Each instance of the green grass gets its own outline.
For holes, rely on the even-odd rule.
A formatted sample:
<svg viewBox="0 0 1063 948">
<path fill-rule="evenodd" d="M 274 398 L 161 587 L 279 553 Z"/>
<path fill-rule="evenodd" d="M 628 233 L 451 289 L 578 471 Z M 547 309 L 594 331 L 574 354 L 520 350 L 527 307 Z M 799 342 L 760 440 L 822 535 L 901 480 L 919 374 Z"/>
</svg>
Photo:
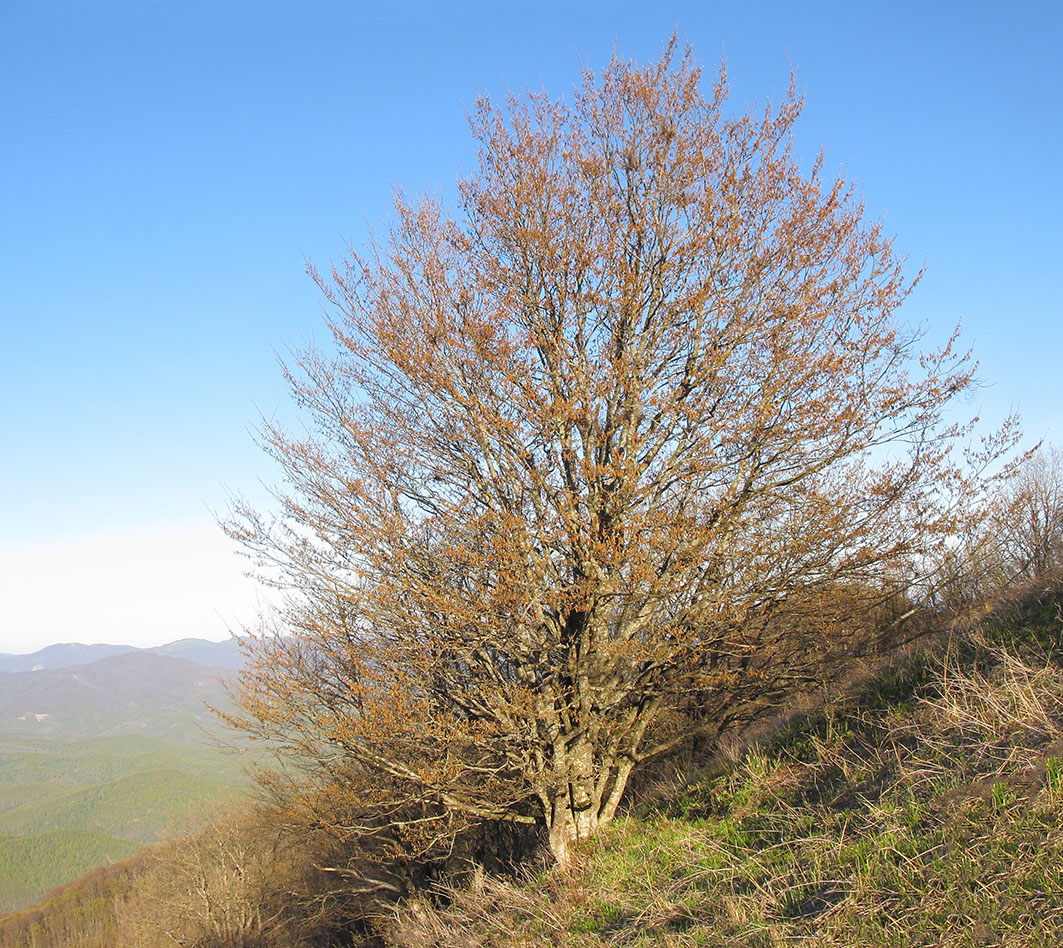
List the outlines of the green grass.
<svg viewBox="0 0 1063 948">
<path fill-rule="evenodd" d="M 12 911 L 39 898 L 47 891 L 96 867 L 129 857 L 140 848 L 138 843 L 115 838 L 103 833 L 81 829 L 65 829 L 32 836 L 0 836 L 0 912 Z"/>
</svg>

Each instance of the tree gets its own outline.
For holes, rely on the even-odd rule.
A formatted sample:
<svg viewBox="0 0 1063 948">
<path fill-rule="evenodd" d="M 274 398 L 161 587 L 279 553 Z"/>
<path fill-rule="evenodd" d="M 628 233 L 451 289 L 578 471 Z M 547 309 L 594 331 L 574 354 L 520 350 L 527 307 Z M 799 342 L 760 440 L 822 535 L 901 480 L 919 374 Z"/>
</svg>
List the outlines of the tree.
<svg viewBox="0 0 1063 948">
<path fill-rule="evenodd" d="M 962 451 L 970 427 L 943 424 L 943 410 L 973 385 L 973 365 L 952 339 L 939 352 L 919 353 L 920 332 L 903 328 L 895 313 L 913 285 L 880 224 L 868 222 L 850 184 L 824 176 L 822 157 L 803 172 L 790 139 L 802 103 L 792 89 L 779 108 L 728 116 L 724 71 L 706 95 L 694 57 L 673 39 L 658 63 L 640 67 L 615 58 L 600 76 L 587 71 L 570 104 L 541 94 L 478 103 L 470 121 L 479 149 L 477 170 L 458 181 L 460 211 L 452 215 L 437 200 L 396 197 L 394 221 L 382 238 L 316 277 L 330 304 L 334 352 L 304 351 L 287 375 L 314 428 L 302 437 L 268 426 L 263 443 L 287 476 L 273 519 L 240 505 L 229 529 L 290 593 L 280 635 L 261 639 L 258 662 L 244 681 L 245 726 L 277 740 L 321 785 L 360 788 L 359 833 L 429 850 L 467 820 L 499 820 L 542 826 L 560 863 L 614 816 L 633 769 L 699 732 L 714 733 L 747 686 L 763 693 L 792 671 L 788 634 L 809 636 L 808 623 L 779 620 L 801 600 L 817 601 L 813 641 L 823 644 L 858 621 L 857 613 L 904 595 L 984 486 L 977 473 L 1012 443 L 1009 427 L 973 455 Z"/>
<path fill-rule="evenodd" d="M 1013 581 L 1017 578 L 1027 582 L 1044 581 L 1063 567 L 1063 454 L 1057 446 L 1047 445 L 1028 457 L 1018 470 L 1006 493 L 1006 503 L 995 523 L 1004 558 Z"/>
<path fill-rule="evenodd" d="M 226 817 L 210 821 L 202 830 L 158 847 L 149 856 L 149 867 L 119 907 L 119 942 L 130 945 L 167 944 L 188 948 L 208 944 L 222 948 L 239 948 L 280 943 L 291 945 L 300 943 L 289 930 L 282 932 L 285 937 L 272 942 L 266 941 L 271 930 L 284 928 L 285 910 L 281 885 L 276 881 L 291 875 L 277 838 L 267 838 L 266 824 L 252 812 L 240 818 Z"/>
</svg>

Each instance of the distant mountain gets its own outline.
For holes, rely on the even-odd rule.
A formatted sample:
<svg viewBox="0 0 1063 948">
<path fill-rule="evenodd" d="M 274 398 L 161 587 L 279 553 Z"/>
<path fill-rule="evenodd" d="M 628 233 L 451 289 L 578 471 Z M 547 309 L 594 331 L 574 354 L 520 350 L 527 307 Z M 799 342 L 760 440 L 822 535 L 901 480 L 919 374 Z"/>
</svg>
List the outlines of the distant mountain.
<svg viewBox="0 0 1063 948">
<path fill-rule="evenodd" d="M 22 672 L 60 669 L 90 663 L 114 655 L 139 652 L 178 657 L 212 668 L 235 670 L 244 667 L 244 658 L 239 645 L 239 639 L 234 637 L 219 643 L 197 638 L 186 638 L 160 646 L 145 649 L 122 645 L 69 643 L 52 645 L 28 655 L 0 653 L 0 672 Z"/>
<path fill-rule="evenodd" d="M 181 658 L 204 666 L 228 670 L 239 670 L 245 666 L 245 657 L 240 646 L 240 639 L 234 637 L 221 642 L 213 642 L 196 638 L 187 638 L 146 650 L 154 654 Z"/>
<path fill-rule="evenodd" d="M 111 655 L 119 654 L 133 650 L 130 646 L 99 644 L 66 643 L 51 645 L 29 655 L 8 654 L 0 653 L 0 671 L 15 672 L 59 668 L 92 662 Z"/>
<path fill-rule="evenodd" d="M 25 673 L 0 673 L 0 735 L 70 739 L 88 737 L 138 734 L 177 739 L 191 739 L 204 727 L 216 727 L 216 718 L 204 704 L 227 707 L 228 696 L 222 681 L 224 669 L 208 668 L 182 658 L 139 650 L 108 656 L 91 663 Z"/>
</svg>

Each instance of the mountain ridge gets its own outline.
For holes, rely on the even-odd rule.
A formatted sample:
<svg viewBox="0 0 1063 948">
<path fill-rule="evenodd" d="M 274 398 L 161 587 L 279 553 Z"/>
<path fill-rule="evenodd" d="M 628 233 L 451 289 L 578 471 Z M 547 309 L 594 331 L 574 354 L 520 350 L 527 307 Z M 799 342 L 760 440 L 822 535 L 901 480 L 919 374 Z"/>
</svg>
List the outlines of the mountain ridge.
<svg viewBox="0 0 1063 948">
<path fill-rule="evenodd" d="M 104 658 L 130 653 L 143 653 L 183 658 L 207 667 L 228 670 L 237 670 L 243 667 L 245 659 L 237 636 L 218 642 L 197 638 L 183 638 L 158 646 L 142 647 L 101 643 L 88 644 L 75 642 L 53 644 L 28 654 L 0 653 L 0 672 L 16 673 L 62 669 L 77 665 L 89 664 Z"/>
<path fill-rule="evenodd" d="M 107 656 L 89 663 L 31 672 L 9 673 L 0 678 L 0 735 L 69 738 L 132 734 L 187 738 L 194 730 L 217 723 L 207 706 L 224 707 L 230 703 L 224 680 L 227 669 L 206 666 L 175 656 L 137 650 Z"/>
</svg>

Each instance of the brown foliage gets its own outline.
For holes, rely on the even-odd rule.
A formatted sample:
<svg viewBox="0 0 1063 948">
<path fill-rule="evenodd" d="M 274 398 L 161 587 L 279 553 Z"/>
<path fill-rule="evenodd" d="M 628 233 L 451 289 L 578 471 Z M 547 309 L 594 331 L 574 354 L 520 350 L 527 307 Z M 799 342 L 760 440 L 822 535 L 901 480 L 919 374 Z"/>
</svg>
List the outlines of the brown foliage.
<svg viewBox="0 0 1063 948">
<path fill-rule="evenodd" d="M 470 122 L 480 147 L 478 170 L 459 181 L 460 214 L 452 215 L 435 201 L 396 198 L 394 222 L 379 242 L 315 277 L 332 304 L 333 355 L 308 350 L 289 372 L 295 393 L 315 428 L 303 438 L 269 427 L 263 440 L 288 480 L 275 519 L 241 506 L 229 527 L 290 598 L 277 636 L 266 635 L 242 688 L 245 727 L 275 741 L 294 770 L 274 782 L 282 797 L 297 799 L 300 779 L 356 790 L 362 815 L 346 828 L 411 856 L 439 855 L 471 821 L 502 820 L 544 827 L 557 859 L 613 817 L 633 768 L 699 732 L 713 733 L 736 700 L 773 693 L 798 662 L 794 640 L 828 646 L 858 614 L 904 596 L 947 537 L 964 528 L 985 485 L 978 474 L 1012 443 L 1009 427 L 975 455 L 960 450 L 970 429 L 943 424 L 942 410 L 972 386 L 972 364 L 953 344 L 922 354 L 894 315 L 912 286 L 880 225 L 869 222 L 849 183 L 825 176 L 821 159 L 803 171 L 790 136 L 802 104 L 792 91 L 778 108 L 729 116 L 725 75 L 703 93 L 701 70 L 673 39 L 659 62 L 641 68 L 616 58 L 601 75 L 586 73 L 570 104 L 541 94 L 478 103 Z M 810 596 L 835 600 L 822 622 L 785 623 L 781 617 Z"/>
</svg>

